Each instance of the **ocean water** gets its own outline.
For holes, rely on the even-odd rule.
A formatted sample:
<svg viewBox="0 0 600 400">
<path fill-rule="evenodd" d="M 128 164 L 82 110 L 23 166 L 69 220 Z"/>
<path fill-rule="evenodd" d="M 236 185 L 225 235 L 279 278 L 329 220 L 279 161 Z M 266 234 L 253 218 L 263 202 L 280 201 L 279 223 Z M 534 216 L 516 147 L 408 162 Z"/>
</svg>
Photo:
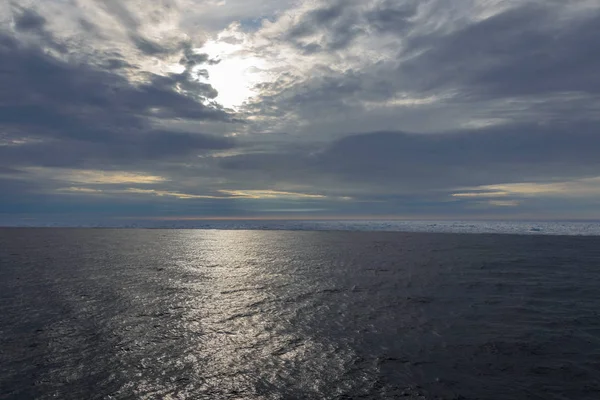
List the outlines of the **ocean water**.
<svg viewBox="0 0 600 400">
<path fill-rule="evenodd" d="M 66 227 L 131 228 L 176 229 L 254 230 L 334 231 L 403 232 L 459 233 L 488 234 L 553 235 L 587 236 L 600 236 L 600 221 L 484 221 L 386 220 L 243 220 L 178 220 L 106 219 L 102 221 L 65 220 L 61 223 L 32 219 L 27 220 L 17 219 L 0 219 L 0 226 L 6 226 L 23 227 L 29 224 L 33 227 Z"/>
<path fill-rule="evenodd" d="M 42 229 L 0 229 L 0 399 L 562 399 L 600 399 L 600 237 L 326 231 Z"/>
</svg>

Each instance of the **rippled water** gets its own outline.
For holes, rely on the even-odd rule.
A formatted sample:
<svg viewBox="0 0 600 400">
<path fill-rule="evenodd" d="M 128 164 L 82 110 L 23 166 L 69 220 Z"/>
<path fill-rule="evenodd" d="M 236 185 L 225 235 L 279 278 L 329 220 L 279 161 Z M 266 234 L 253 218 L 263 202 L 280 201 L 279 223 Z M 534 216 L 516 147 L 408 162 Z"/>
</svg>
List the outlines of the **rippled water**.
<svg viewBox="0 0 600 400">
<path fill-rule="evenodd" d="M 600 399 L 600 237 L 573 237 L 352 232 L 23 229 L 0 230 L 0 398 L 79 399 L 361 399 L 398 398 L 417 399 Z"/>
</svg>

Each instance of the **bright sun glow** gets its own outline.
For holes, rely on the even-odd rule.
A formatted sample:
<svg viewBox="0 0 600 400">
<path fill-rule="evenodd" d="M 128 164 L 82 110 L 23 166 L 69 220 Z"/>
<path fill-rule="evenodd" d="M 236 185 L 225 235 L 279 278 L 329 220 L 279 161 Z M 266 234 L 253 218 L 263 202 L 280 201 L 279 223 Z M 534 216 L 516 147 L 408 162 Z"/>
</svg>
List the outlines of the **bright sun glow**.
<svg viewBox="0 0 600 400">
<path fill-rule="evenodd" d="M 267 66 L 265 60 L 254 56 L 245 52 L 243 44 L 232 44 L 215 40 L 210 40 L 204 45 L 200 51 L 209 55 L 211 59 L 217 59 L 221 61 L 217 64 L 213 65 L 204 65 L 201 67 L 207 70 L 209 74 L 208 82 L 217 90 L 219 94 L 216 100 L 225 107 L 232 108 L 237 108 L 243 105 L 243 103 L 257 94 L 257 92 L 254 88 L 256 84 L 266 81 L 268 78 L 265 70 Z"/>
</svg>

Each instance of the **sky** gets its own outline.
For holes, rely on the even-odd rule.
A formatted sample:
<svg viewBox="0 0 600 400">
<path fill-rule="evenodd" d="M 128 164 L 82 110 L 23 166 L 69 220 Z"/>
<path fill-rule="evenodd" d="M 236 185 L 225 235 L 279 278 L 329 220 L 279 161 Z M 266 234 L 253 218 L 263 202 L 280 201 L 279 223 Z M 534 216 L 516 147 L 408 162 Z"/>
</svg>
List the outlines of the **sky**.
<svg viewBox="0 0 600 400">
<path fill-rule="evenodd" d="M 257 218 L 545 219 L 600 219 L 600 0 L 115 0 L 23 0 L 0 2 L 0 222 L 82 220 Z"/>
</svg>

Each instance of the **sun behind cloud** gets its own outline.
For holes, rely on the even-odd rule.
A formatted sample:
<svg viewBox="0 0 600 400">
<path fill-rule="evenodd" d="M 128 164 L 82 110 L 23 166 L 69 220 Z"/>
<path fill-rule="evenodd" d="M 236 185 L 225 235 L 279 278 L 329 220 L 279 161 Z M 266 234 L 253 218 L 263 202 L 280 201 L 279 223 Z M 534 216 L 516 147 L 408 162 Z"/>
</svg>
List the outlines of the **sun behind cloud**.
<svg viewBox="0 0 600 400">
<path fill-rule="evenodd" d="M 243 38 L 234 39 L 220 35 L 214 39 L 207 41 L 199 51 L 208 54 L 211 59 L 219 61 L 201 67 L 208 72 L 208 78 L 201 77 L 213 86 L 219 93 L 216 101 L 227 108 L 236 109 L 242 106 L 245 102 L 258 94 L 255 88 L 257 84 L 270 80 L 267 71 L 269 66 L 267 61 L 246 50 Z"/>
</svg>

